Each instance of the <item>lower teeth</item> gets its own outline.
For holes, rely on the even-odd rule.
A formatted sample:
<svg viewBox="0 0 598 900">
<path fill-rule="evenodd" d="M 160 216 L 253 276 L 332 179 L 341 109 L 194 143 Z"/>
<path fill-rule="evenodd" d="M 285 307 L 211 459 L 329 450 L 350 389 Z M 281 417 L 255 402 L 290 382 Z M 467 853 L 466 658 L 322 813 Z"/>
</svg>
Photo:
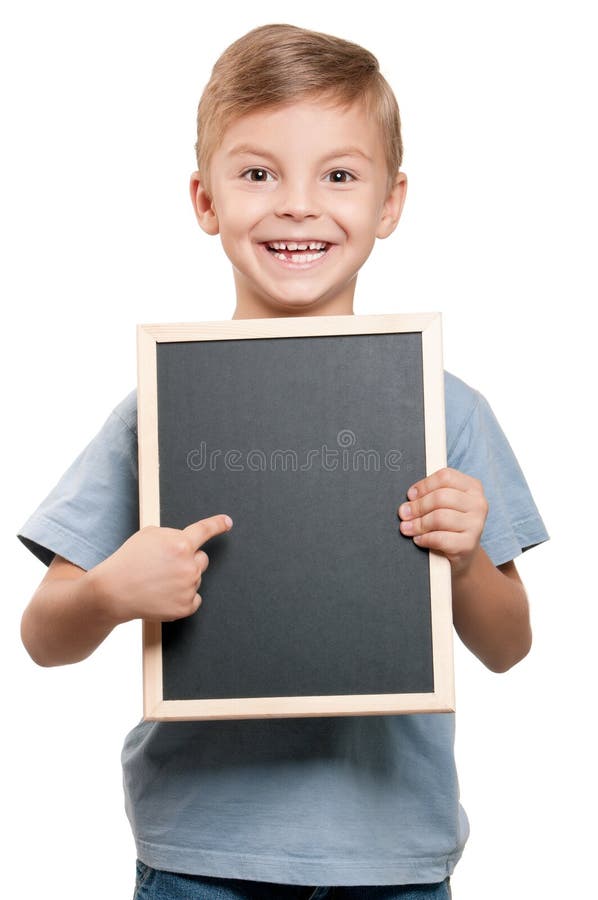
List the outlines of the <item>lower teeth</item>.
<svg viewBox="0 0 598 900">
<path fill-rule="evenodd" d="M 291 261 L 295 263 L 310 262 L 319 259 L 324 255 L 325 251 L 322 251 L 312 254 L 305 252 L 297 254 L 293 254 L 289 257 L 280 252 L 274 252 L 274 256 L 275 256 L 283 261 Z"/>
</svg>

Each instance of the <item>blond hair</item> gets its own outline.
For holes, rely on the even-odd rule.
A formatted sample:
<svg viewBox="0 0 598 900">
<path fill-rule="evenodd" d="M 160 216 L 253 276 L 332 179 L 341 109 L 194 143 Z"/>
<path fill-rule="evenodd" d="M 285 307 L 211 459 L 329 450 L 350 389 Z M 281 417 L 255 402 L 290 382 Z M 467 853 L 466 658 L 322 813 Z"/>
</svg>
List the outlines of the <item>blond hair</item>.
<svg viewBox="0 0 598 900">
<path fill-rule="evenodd" d="M 195 147 L 198 169 L 209 193 L 209 166 L 211 158 L 227 127 L 235 120 L 248 113 L 279 105 L 310 96 L 325 96 L 338 106 L 349 106 L 357 100 L 364 102 L 367 112 L 380 127 L 388 172 L 388 190 L 393 185 L 402 160 L 403 150 L 399 109 L 394 93 L 380 72 L 378 61 L 372 53 L 356 44 L 333 36 L 285 24 L 270 24 L 253 29 L 228 47 L 214 65 L 210 79 L 201 96 L 197 114 L 197 140 Z"/>
</svg>

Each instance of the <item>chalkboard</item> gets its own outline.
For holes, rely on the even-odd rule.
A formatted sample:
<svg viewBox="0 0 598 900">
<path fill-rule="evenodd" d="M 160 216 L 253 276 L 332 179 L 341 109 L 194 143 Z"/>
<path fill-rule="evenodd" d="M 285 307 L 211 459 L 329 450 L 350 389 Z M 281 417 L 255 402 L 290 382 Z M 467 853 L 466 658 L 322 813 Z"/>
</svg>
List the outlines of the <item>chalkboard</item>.
<svg viewBox="0 0 598 900">
<path fill-rule="evenodd" d="M 443 556 L 420 548 L 400 533 L 397 509 L 411 484 L 446 464 L 444 396 L 440 314 L 271 318 L 137 326 L 140 524 L 179 528 L 219 512 L 231 515 L 234 528 L 203 545 L 211 560 L 199 588 L 203 602 L 195 614 L 171 623 L 143 623 L 144 718 L 172 720 L 387 714 L 454 710 L 450 565 Z"/>
</svg>

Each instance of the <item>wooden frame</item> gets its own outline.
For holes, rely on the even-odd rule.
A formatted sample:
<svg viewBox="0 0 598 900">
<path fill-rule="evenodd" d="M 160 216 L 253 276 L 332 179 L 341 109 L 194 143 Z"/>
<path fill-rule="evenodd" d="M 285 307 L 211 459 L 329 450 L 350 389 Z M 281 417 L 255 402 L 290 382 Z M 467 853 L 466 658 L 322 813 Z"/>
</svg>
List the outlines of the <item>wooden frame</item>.
<svg viewBox="0 0 598 900">
<path fill-rule="evenodd" d="M 140 527 L 160 525 L 158 412 L 157 345 L 162 342 L 238 340 L 251 340 L 256 338 L 421 332 L 423 371 L 426 475 L 446 466 L 446 445 L 444 411 L 444 373 L 442 361 L 441 318 L 439 313 L 391 314 L 361 316 L 297 317 L 137 325 L 138 369 L 138 420 Z M 445 557 L 425 550 L 429 558 L 430 598 L 433 653 L 434 688 L 432 692 L 403 694 L 376 694 L 297 697 L 298 696 L 164 700 L 162 682 L 162 627 L 160 623 L 143 622 L 143 658 L 144 716 L 146 720 L 184 720 L 353 715 L 381 715 L 422 712 L 449 712 L 454 710 L 454 693 L 450 565 Z"/>
</svg>

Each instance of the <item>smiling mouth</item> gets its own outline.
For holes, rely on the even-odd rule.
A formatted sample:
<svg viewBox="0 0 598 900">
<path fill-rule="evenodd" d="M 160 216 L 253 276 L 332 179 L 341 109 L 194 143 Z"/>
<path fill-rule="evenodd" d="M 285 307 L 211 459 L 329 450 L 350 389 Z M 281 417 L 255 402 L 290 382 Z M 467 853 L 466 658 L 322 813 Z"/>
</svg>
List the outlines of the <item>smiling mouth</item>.
<svg viewBox="0 0 598 900">
<path fill-rule="evenodd" d="M 264 242 L 265 248 L 277 258 L 282 261 L 303 264 L 317 261 L 323 257 L 332 245 L 326 242 L 311 240 L 304 241 L 278 241 Z"/>
</svg>

